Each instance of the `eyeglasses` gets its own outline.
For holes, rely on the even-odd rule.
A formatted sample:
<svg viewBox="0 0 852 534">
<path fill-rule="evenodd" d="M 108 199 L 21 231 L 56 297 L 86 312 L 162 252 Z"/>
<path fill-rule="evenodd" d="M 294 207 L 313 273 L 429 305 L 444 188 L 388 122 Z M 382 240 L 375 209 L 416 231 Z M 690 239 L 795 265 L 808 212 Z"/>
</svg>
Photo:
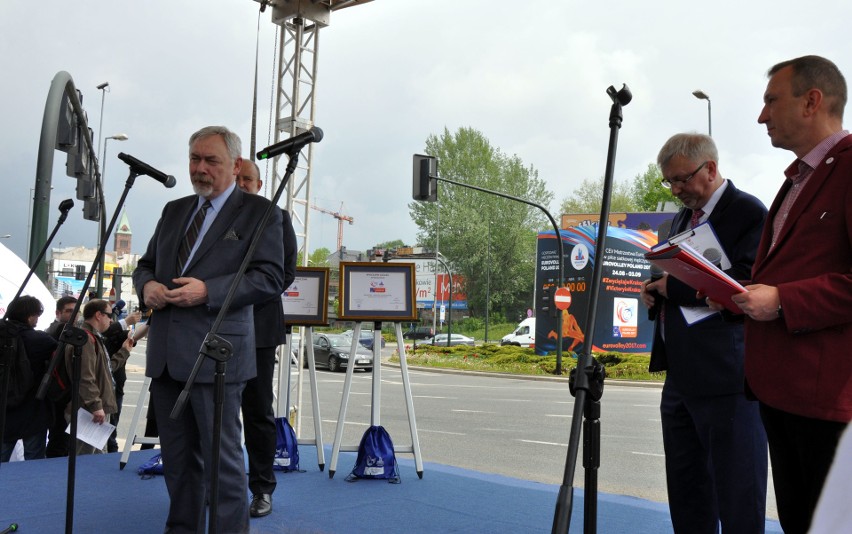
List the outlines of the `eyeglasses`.
<svg viewBox="0 0 852 534">
<path fill-rule="evenodd" d="M 660 183 L 665 187 L 671 189 L 674 185 L 683 186 L 689 182 L 710 160 L 703 162 L 697 169 L 685 177 L 686 178 L 669 179 L 663 178 Z"/>
</svg>

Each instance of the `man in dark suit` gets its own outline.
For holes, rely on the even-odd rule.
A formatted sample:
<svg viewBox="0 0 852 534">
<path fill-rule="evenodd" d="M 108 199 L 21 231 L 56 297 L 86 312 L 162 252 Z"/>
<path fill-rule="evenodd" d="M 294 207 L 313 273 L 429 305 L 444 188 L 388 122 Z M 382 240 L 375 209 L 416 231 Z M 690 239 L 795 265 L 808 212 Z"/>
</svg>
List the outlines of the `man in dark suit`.
<svg viewBox="0 0 852 534">
<path fill-rule="evenodd" d="M 275 353 L 277 346 L 286 342 L 283 308 L 280 294 L 263 303 L 254 306 L 254 317 L 256 344 L 257 376 L 247 382 L 243 395 L 242 406 L 246 450 L 248 454 L 249 474 L 248 483 L 252 498 L 249 510 L 251 517 L 264 517 L 272 512 L 272 494 L 277 486 L 273 468 L 277 439 L 273 406 L 273 379 L 275 364 Z M 288 211 L 281 210 L 283 218 L 284 260 L 285 269 L 283 290 L 287 289 L 295 278 L 297 258 L 297 246 L 296 237 Z M 247 193 L 257 194 L 263 184 L 257 165 L 249 159 L 243 159 L 241 171 L 237 178 L 237 186 Z M 285 356 L 280 365 L 289 364 L 289 355 Z"/>
<path fill-rule="evenodd" d="M 201 368 L 181 417 L 175 422 L 169 415 L 189 376 L 192 368 L 246 254 L 255 230 L 262 235 L 243 278 L 238 283 L 229 309 L 217 332 L 231 343 L 234 351 L 226 366 L 219 471 L 218 532 L 248 532 L 248 507 L 239 411 L 244 384 L 256 375 L 253 305 L 281 294 L 284 279 L 281 210 L 273 209 L 265 227 L 258 226 L 270 203 L 267 199 L 240 191 L 234 183 L 242 162 L 240 138 L 224 127 L 205 127 L 190 137 L 189 168 L 195 195 L 167 203 L 152 238 L 132 277 L 141 302 L 154 311 L 149 321 L 146 375 L 152 378 L 151 395 L 159 430 L 170 508 L 166 524 L 166 532 L 205 532 L 205 499 L 211 474 L 214 404 L 214 362 L 208 358 Z"/>
<path fill-rule="evenodd" d="M 693 288 L 667 274 L 657 281 L 646 281 L 641 295 L 646 305 L 658 307 L 650 371 L 667 371 L 661 399 L 661 414 L 670 512 L 676 533 L 717 533 L 721 522 L 722 532 L 759 533 L 764 532 L 767 476 L 767 447 L 757 403 L 746 399 L 744 392 L 743 365 L 744 351 L 742 322 L 731 322 L 711 311 Z M 742 280 L 749 277 L 766 211 L 762 203 L 724 179 L 718 169 L 718 152 L 711 137 L 698 134 L 678 134 L 668 140 L 658 154 L 658 163 L 664 177 L 663 182 L 684 205 L 673 220 L 670 236 L 705 222 L 711 225 L 730 263 L 722 266 L 732 278 Z M 709 316 L 691 324 L 684 314 L 703 311 Z"/>
<path fill-rule="evenodd" d="M 844 77 L 835 64 L 819 56 L 806 56 L 780 63 L 771 69 L 758 122 L 765 125 L 773 146 L 793 151 L 797 158 L 785 171 L 786 178 L 771 207 L 757 255 L 748 292 L 733 298 L 747 316 L 745 373 L 748 385 L 760 402 L 761 415 L 767 432 L 780 522 L 786 533 L 806 533 L 841 435 L 852 418 L 852 210 L 852 136 L 841 126 L 848 92 Z"/>
</svg>

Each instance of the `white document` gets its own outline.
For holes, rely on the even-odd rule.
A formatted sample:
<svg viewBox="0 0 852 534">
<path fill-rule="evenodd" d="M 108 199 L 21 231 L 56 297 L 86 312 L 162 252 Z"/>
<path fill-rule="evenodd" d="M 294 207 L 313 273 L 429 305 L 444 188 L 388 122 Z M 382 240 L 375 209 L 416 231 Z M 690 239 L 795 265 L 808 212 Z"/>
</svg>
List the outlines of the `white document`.
<svg viewBox="0 0 852 534">
<path fill-rule="evenodd" d="M 86 443 L 98 449 L 103 449 L 109 437 L 116 427 L 108 422 L 101 424 L 93 423 L 93 415 L 84 408 L 80 407 L 78 411 L 77 416 L 77 438 Z M 66 433 L 70 434 L 70 424 L 66 429 Z"/>
<path fill-rule="evenodd" d="M 697 251 L 699 255 L 703 255 L 707 249 L 714 248 L 718 250 L 721 254 L 721 259 L 720 264 L 722 271 L 731 268 L 731 262 L 708 220 L 694 228 L 685 232 L 679 234 L 662 243 L 663 246 L 685 244 Z M 655 249 L 661 246 L 658 245 Z"/>
<path fill-rule="evenodd" d="M 664 242 L 663 245 L 678 245 L 685 249 L 690 249 L 699 258 L 703 259 L 704 252 L 713 247 L 721 253 L 720 265 L 722 270 L 730 268 L 731 263 L 708 220 L 692 229 L 677 235 Z M 692 325 L 713 316 L 719 313 L 706 307 L 683 307 L 679 308 L 688 325 Z"/>
</svg>

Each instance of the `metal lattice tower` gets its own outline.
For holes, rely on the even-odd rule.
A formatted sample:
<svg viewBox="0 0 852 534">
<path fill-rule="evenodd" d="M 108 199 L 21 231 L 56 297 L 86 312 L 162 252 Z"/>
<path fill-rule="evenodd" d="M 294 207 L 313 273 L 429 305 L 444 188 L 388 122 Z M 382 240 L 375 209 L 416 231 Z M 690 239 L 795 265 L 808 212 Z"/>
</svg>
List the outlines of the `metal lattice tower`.
<svg viewBox="0 0 852 534">
<path fill-rule="evenodd" d="M 271 19 L 273 23 L 282 27 L 278 53 L 277 94 L 274 143 L 313 128 L 316 114 L 316 85 L 318 69 L 318 50 L 320 29 L 329 25 L 331 12 L 371 1 L 367 0 L 257 0 L 263 5 L 273 6 Z M 310 199 L 313 155 L 313 144 L 308 144 L 299 159 L 299 165 L 286 187 L 286 208 L 290 213 L 303 259 L 302 263 L 306 266 L 309 254 L 310 220 Z M 276 190 L 283 178 L 282 172 L 287 163 L 276 158 L 273 164 L 272 191 Z"/>
</svg>

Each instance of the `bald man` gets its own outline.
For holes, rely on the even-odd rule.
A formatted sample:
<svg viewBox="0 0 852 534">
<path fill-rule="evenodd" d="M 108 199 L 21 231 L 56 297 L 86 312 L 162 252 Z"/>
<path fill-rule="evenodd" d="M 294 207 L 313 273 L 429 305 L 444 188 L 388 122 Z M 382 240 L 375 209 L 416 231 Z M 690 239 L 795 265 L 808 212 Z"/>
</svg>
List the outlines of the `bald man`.
<svg viewBox="0 0 852 534">
<path fill-rule="evenodd" d="M 254 307 L 254 317 L 256 344 L 257 376 L 248 381 L 243 393 L 242 406 L 246 449 L 249 457 L 249 488 L 252 494 L 250 517 L 264 517 L 272 512 L 272 494 L 277 486 L 273 466 L 277 439 L 273 406 L 273 381 L 276 347 L 285 342 L 285 329 L 282 304 L 280 295 Z M 297 254 L 296 238 L 288 211 L 282 210 L 284 242 L 284 291 L 289 287 L 295 277 Z M 257 165 L 246 157 L 236 180 L 238 187 L 247 193 L 257 194 L 263 185 Z"/>
</svg>

